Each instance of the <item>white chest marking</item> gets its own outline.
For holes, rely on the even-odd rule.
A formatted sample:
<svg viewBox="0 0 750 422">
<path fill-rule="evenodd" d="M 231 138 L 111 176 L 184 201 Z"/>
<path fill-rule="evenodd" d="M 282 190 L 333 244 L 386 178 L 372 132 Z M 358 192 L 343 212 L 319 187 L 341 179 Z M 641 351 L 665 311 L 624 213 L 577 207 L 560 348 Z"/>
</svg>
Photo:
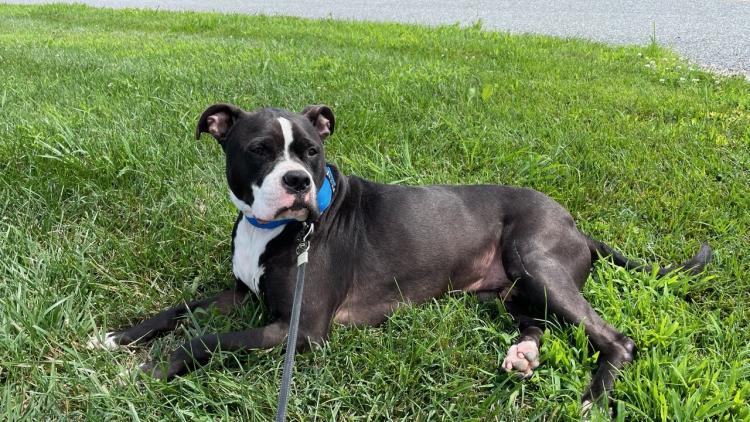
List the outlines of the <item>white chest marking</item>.
<svg viewBox="0 0 750 422">
<path fill-rule="evenodd" d="M 269 242 L 283 231 L 284 225 L 271 229 L 264 229 L 253 226 L 243 217 L 238 225 L 234 241 L 234 253 L 232 259 L 232 266 L 234 275 L 246 285 L 256 296 L 259 292 L 259 282 L 261 277 L 264 273 L 264 267 L 260 263 L 260 257 L 265 251 L 266 247 Z"/>
</svg>

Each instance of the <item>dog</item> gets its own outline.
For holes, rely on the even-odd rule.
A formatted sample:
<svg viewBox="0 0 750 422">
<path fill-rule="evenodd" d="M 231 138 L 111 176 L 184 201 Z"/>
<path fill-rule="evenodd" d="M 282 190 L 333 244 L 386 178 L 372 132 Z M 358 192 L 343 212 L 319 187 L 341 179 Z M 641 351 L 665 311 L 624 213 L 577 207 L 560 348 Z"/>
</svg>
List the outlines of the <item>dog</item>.
<svg viewBox="0 0 750 422">
<path fill-rule="evenodd" d="M 335 116 L 326 105 L 307 106 L 300 114 L 268 107 L 249 112 L 230 104 L 213 104 L 200 115 L 195 134 L 197 140 L 205 132 L 213 136 L 225 154 L 229 198 L 239 210 L 232 232 L 232 267 L 237 285 L 214 297 L 170 308 L 136 325 L 92 340 L 92 344 L 111 348 L 120 345 L 140 345 L 177 327 L 179 320 L 194 309 L 214 306 L 224 313 L 241 304 L 250 291 L 265 299 L 270 313 L 269 325 L 228 333 L 207 334 L 191 340 L 172 352 L 166 365 L 146 363 L 140 369 L 157 378 L 169 380 L 206 362 L 215 351 L 241 351 L 272 348 L 283 343 L 288 330 L 296 273 L 297 247 L 303 226 L 314 222 L 297 341 L 300 350 L 327 340 L 332 322 L 360 326 L 378 326 L 398 307 L 408 303 L 421 303 L 456 289 L 502 300 L 519 327 L 520 335 L 508 351 L 501 368 L 527 378 L 539 364 L 539 347 L 546 317 L 552 316 L 571 324 L 582 324 L 593 348 L 599 352 L 598 368 L 582 398 L 585 407 L 608 396 L 619 370 L 634 359 L 636 344 L 602 319 L 580 293 L 595 260 L 605 256 L 626 269 L 652 270 L 650 266 L 627 257 L 578 230 L 569 212 L 551 198 L 533 189 L 496 185 L 454 186 L 409 186 L 380 184 L 343 174 L 325 159 L 324 140 L 335 132 Z M 705 243 L 697 254 L 682 265 L 658 269 L 659 277 L 677 268 L 697 275 L 711 259 L 711 248 Z"/>
</svg>

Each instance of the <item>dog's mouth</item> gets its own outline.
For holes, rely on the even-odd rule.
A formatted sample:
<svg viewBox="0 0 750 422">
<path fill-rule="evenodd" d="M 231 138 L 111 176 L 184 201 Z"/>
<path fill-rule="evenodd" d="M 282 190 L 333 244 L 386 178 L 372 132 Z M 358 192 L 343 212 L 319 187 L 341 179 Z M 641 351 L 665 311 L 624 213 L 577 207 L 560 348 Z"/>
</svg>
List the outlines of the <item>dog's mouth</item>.
<svg viewBox="0 0 750 422">
<path fill-rule="evenodd" d="M 256 220 L 263 224 L 276 220 L 288 219 L 292 219 L 300 221 L 313 221 L 317 218 L 319 213 L 316 207 L 312 206 L 310 203 L 299 197 L 297 197 L 291 206 L 278 209 L 274 215 L 272 220 L 265 220 L 256 217 Z"/>
</svg>

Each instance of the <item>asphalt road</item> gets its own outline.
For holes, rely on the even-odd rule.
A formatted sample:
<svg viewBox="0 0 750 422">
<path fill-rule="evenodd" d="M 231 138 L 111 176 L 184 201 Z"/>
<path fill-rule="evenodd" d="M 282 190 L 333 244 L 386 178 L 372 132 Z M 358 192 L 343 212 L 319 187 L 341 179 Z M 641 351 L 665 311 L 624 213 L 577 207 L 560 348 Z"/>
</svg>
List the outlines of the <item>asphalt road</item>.
<svg viewBox="0 0 750 422">
<path fill-rule="evenodd" d="M 383 0 L 295 0 L 249 1 L 215 0 L 211 1 L 187 0 L 78 0 L 70 1 L 104 7 L 137 7 L 170 10 L 189 10 L 257 14 L 378 21 L 393 21 L 433 25 L 458 23 L 471 24 L 481 19 L 484 28 L 519 33 L 536 33 L 567 37 L 578 37 L 615 44 L 648 44 L 655 30 L 657 42 L 670 47 L 699 65 L 725 74 L 741 74 L 750 80 L 750 0 L 702 0 L 680 1 L 670 0 L 652 1 L 614 0 L 591 1 L 577 0 Z M 42 0 L 0 0 L 12 3 L 50 3 Z"/>
</svg>

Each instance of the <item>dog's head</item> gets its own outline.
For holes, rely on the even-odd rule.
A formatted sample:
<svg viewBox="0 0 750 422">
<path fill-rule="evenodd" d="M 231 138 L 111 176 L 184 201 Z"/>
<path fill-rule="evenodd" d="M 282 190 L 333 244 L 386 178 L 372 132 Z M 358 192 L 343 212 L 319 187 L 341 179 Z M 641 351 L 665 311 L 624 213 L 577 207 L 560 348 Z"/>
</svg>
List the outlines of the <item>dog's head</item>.
<svg viewBox="0 0 750 422">
<path fill-rule="evenodd" d="M 323 140 L 334 131 L 335 122 L 333 113 L 329 107 L 322 105 L 308 106 L 299 114 L 277 109 L 265 108 L 251 112 L 247 112 L 231 104 L 215 104 L 205 110 L 198 121 L 196 132 L 197 140 L 203 132 L 210 133 L 220 144 L 226 156 L 226 175 L 232 202 L 246 215 L 254 217 L 261 222 L 290 218 L 302 221 L 316 219 L 319 214 L 316 197 L 317 190 L 323 182 L 326 173 Z"/>
</svg>

